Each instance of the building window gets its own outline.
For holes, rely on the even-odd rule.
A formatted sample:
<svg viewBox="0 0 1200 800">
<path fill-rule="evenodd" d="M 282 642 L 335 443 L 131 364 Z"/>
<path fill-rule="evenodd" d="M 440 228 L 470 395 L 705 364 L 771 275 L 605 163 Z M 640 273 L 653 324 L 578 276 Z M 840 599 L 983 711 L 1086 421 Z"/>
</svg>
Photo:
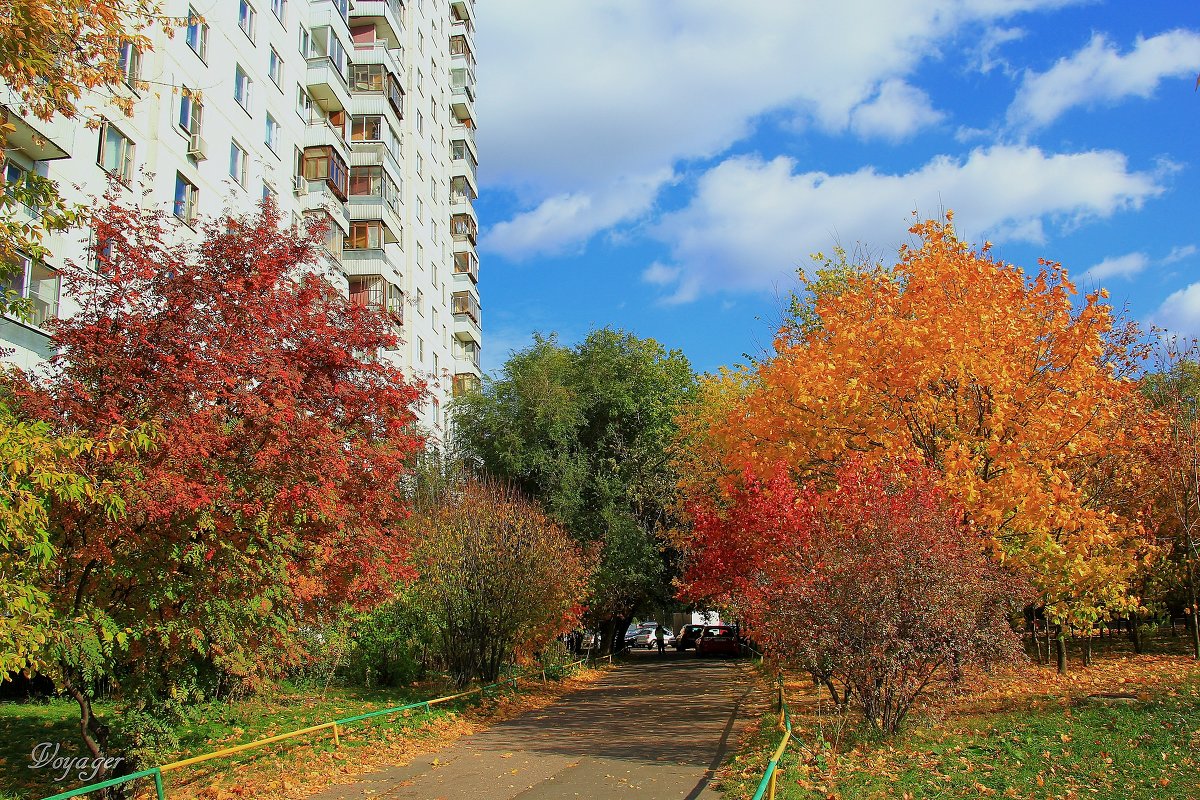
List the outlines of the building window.
<svg viewBox="0 0 1200 800">
<path fill-rule="evenodd" d="M 273 14 L 282 24 L 285 20 L 286 0 L 271 0 L 271 9 Z"/>
<path fill-rule="evenodd" d="M 303 85 L 297 84 L 297 89 L 296 112 L 306 123 L 312 121 L 313 100 Z"/>
<path fill-rule="evenodd" d="M 202 16 L 196 12 L 193 8 L 189 8 L 188 17 L 188 24 L 185 38 L 188 45 L 202 60 L 207 61 L 208 25 L 203 20 Z"/>
<path fill-rule="evenodd" d="M 262 184 L 262 188 L 261 197 L 263 201 L 271 200 L 276 202 L 278 194 L 274 186 L 267 181 L 265 179 Z"/>
<path fill-rule="evenodd" d="M 335 195 L 341 200 L 345 201 L 347 196 L 349 172 L 344 160 L 331 146 L 307 147 L 303 152 L 302 169 L 301 173 L 306 180 L 312 181 L 321 180 L 325 181 Z"/>
<path fill-rule="evenodd" d="M 181 92 L 180 109 L 178 124 L 184 133 L 190 136 L 200 134 L 202 117 L 202 103 L 190 90 L 184 87 Z"/>
<path fill-rule="evenodd" d="M 354 116 L 352 120 L 351 137 L 352 141 L 382 141 L 384 125 L 382 116 Z"/>
<path fill-rule="evenodd" d="M 229 168 L 229 174 L 238 184 L 244 187 L 246 186 L 248 174 L 248 152 L 235 141 L 231 141 Z"/>
<path fill-rule="evenodd" d="M 270 48 L 269 63 L 269 76 L 273 83 L 278 87 L 282 88 L 283 78 L 283 62 L 281 57 L 274 47 Z"/>
<path fill-rule="evenodd" d="M 252 113 L 250 108 L 252 92 L 252 81 L 248 74 L 239 65 L 235 65 L 235 99 L 238 103 L 248 113 Z"/>
<path fill-rule="evenodd" d="M 256 23 L 256 13 L 253 7 L 245 0 L 240 0 L 239 11 L 238 26 L 253 43 Z"/>
<path fill-rule="evenodd" d="M 380 166 L 353 166 L 350 172 L 349 196 L 358 196 L 377 197 L 382 199 L 395 210 L 399 202 L 398 192 L 395 184 Z"/>
<path fill-rule="evenodd" d="M 280 128 L 279 124 L 269 112 L 266 115 L 265 144 L 274 152 L 278 151 L 280 136 Z"/>
<path fill-rule="evenodd" d="M 299 49 L 301 54 L 305 59 L 309 58 L 312 51 L 312 40 L 311 33 L 305 28 L 301 26 L 299 33 Z"/>
<path fill-rule="evenodd" d="M 104 122 L 101 128 L 98 164 L 108 172 L 127 184 L 131 182 L 133 176 L 134 142 L 109 122 Z"/>
<path fill-rule="evenodd" d="M 18 253 L 17 261 L 7 281 L 0 285 L 0 290 L 11 292 L 20 299 L 30 301 L 30 315 L 27 322 L 35 327 L 44 327 L 47 322 L 55 318 L 58 312 L 60 281 L 58 273 L 41 262 L 32 260 Z"/>
<path fill-rule="evenodd" d="M 197 218 L 198 188 L 187 180 L 181 173 L 177 174 L 173 212 L 175 216 L 190 226 L 194 224 Z"/>
<path fill-rule="evenodd" d="M 379 221 L 366 221 L 362 222 L 351 222 L 350 233 L 346 236 L 344 249 L 381 249 L 383 245 L 383 224 Z"/>
<path fill-rule="evenodd" d="M 131 89 L 135 88 L 135 82 L 140 78 L 141 54 L 132 42 L 125 42 L 121 48 L 118 63 L 118 67 L 122 74 L 122 80 Z"/>
<path fill-rule="evenodd" d="M 416 114 L 415 126 L 418 134 L 423 134 L 423 117 L 421 112 L 417 111 Z"/>
</svg>

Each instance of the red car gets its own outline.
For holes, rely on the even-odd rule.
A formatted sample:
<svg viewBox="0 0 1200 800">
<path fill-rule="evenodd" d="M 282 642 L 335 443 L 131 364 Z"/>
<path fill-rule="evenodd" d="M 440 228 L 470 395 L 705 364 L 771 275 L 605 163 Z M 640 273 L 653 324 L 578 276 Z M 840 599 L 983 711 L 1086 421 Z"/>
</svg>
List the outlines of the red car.
<svg viewBox="0 0 1200 800">
<path fill-rule="evenodd" d="M 698 656 L 719 655 L 738 656 L 742 655 L 742 647 L 733 627 L 726 626 L 709 626 L 704 628 L 703 632 L 696 643 L 696 652 Z"/>
</svg>

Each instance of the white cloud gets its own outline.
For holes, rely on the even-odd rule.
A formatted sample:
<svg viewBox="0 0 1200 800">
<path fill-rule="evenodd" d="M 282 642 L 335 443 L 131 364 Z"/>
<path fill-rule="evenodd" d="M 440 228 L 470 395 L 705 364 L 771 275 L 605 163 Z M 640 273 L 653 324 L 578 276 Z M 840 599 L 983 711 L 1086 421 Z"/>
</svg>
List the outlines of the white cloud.
<svg viewBox="0 0 1200 800">
<path fill-rule="evenodd" d="M 1200 33 L 1184 30 L 1174 30 L 1148 39 L 1138 38 L 1130 52 L 1124 55 L 1102 34 L 1095 34 L 1085 47 L 1071 56 L 1061 59 L 1044 73 L 1027 72 L 1008 113 L 1009 123 L 1016 127 L 1030 129 L 1046 127 L 1073 107 L 1117 102 L 1129 96 L 1150 97 L 1162 81 L 1167 78 L 1194 75 L 1200 60 Z"/>
<path fill-rule="evenodd" d="M 1082 275 L 1083 283 L 1103 281 L 1112 278 L 1128 279 L 1144 271 L 1150 264 L 1150 259 L 1145 253 L 1135 252 L 1121 256 L 1108 258 L 1085 271 Z"/>
<path fill-rule="evenodd" d="M 1169 295 L 1152 317 L 1150 322 L 1170 333 L 1186 337 L 1200 337 L 1200 282 L 1190 285 Z"/>
<path fill-rule="evenodd" d="M 660 189 L 674 177 L 668 169 L 654 174 L 627 180 L 619 180 L 594 192 L 582 191 L 551 196 L 532 209 L 517 215 L 512 219 L 495 225 L 485 233 L 483 245 L 489 252 L 497 253 L 516 261 L 535 254 L 555 254 L 583 244 L 598 231 L 638 218 L 650 210 Z"/>
<path fill-rule="evenodd" d="M 882 174 L 869 167 L 849 174 L 796 173 L 796 162 L 784 156 L 768 161 L 755 157 L 731 158 L 703 175 L 690 206 L 665 216 L 652 233 L 671 249 L 667 267 L 680 270 L 666 302 L 686 302 L 708 292 L 765 290 L 784 279 L 814 251 L 827 250 L 836 241 L 850 248 L 861 242 L 878 252 L 893 253 L 905 237 L 914 210 L 923 217 L 935 216 L 944 208 L 953 208 L 961 235 L 972 241 L 992 234 L 999 240 L 1044 241 L 1046 224 L 1068 227 L 1135 207 L 1164 191 L 1154 174 L 1130 171 L 1123 155 L 1109 151 L 1048 155 L 1036 147 L 998 146 L 973 150 L 964 160 L 940 156 L 909 174 Z"/>
<path fill-rule="evenodd" d="M 855 108 L 851 114 L 850 127 L 859 136 L 865 139 L 878 138 L 895 142 L 908 138 L 921 129 L 937 124 L 946 116 L 933 108 L 929 97 L 925 92 L 897 78 L 885 82 L 880 88 L 877 96 L 870 101 Z"/>
<path fill-rule="evenodd" d="M 668 285 L 676 281 L 680 273 L 679 269 L 666 266 L 660 262 L 654 262 L 642 273 L 642 278 L 645 282 L 662 286 Z"/>
<path fill-rule="evenodd" d="M 1027 34 L 1023 29 L 998 26 L 993 26 L 987 30 L 981 40 L 978 50 L 976 68 L 985 75 L 998 67 L 1006 74 L 1012 74 L 1013 70 L 1009 62 L 996 54 L 1004 45 L 1022 39 Z"/>
<path fill-rule="evenodd" d="M 1172 264 L 1183 260 L 1189 258 L 1199 252 L 1197 246 L 1193 245 L 1175 246 L 1168 255 L 1163 260 L 1163 264 Z"/>
<path fill-rule="evenodd" d="M 761 0 L 752 8 L 722 0 L 597 0 L 565 4 L 560 0 L 500 0 L 478 4 L 478 47 L 481 63 L 479 95 L 480 146 L 488 155 L 480 171 L 483 184 L 515 190 L 528 211 L 492 239 L 505 255 L 519 255 L 549 238 L 557 248 L 580 242 L 600 228 L 594 224 L 577 224 L 586 208 L 606 208 L 610 219 L 622 221 L 648 205 L 644 198 L 623 210 L 614 207 L 615 184 L 673 171 L 680 162 L 715 157 L 752 132 L 756 120 L 766 112 L 783 111 L 834 134 L 847 131 L 857 108 L 863 131 L 898 136 L 930 120 L 927 100 L 906 123 L 886 130 L 870 110 L 909 84 L 919 65 L 937 56 L 941 45 L 975 27 L 992 26 L 1022 13 L 1080 4 L 1087 0 L 846 0 L 836 3 L 799 3 L 794 0 Z M 561 233 L 550 223 L 565 220 Z"/>
</svg>

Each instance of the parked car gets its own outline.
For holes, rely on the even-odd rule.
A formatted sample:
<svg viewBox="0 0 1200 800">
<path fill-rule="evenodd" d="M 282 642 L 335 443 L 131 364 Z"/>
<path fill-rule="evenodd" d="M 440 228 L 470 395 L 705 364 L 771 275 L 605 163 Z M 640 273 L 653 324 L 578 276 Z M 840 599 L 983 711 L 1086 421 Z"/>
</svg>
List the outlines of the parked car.
<svg viewBox="0 0 1200 800">
<path fill-rule="evenodd" d="M 727 626 L 706 626 L 696 644 L 696 652 L 698 656 L 720 655 L 737 656 L 742 655 L 742 645 L 733 627 Z"/>
<path fill-rule="evenodd" d="M 690 624 L 684 626 L 679 633 L 674 639 L 674 646 L 676 650 L 681 652 L 690 648 L 695 649 L 698 641 L 706 626 L 698 624 Z"/>
<path fill-rule="evenodd" d="M 657 622 L 649 621 L 642 623 L 635 628 L 630 628 L 625 637 L 625 645 L 629 648 L 638 648 L 653 649 L 657 647 L 657 640 L 655 632 L 658 626 Z M 664 645 L 672 644 L 674 638 L 672 631 L 664 626 Z"/>
</svg>

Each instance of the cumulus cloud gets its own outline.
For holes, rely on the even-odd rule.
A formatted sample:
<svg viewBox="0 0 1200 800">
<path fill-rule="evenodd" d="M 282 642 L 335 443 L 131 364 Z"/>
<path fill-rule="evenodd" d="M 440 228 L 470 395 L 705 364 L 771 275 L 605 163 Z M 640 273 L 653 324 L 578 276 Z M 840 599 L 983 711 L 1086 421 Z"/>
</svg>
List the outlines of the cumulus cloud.
<svg viewBox="0 0 1200 800">
<path fill-rule="evenodd" d="M 851 114 L 850 125 L 855 134 L 865 139 L 878 138 L 894 142 L 906 139 L 922 129 L 936 124 L 944 118 L 944 114 L 934 109 L 929 97 L 924 91 L 898 79 L 893 79 L 885 82 L 872 100 L 855 108 Z"/>
<path fill-rule="evenodd" d="M 488 251 L 516 260 L 539 254 L 557 254 L 584 243 L 597 232 L 642 216 L 651 208 L 660 188 L 674 177 L 668 169 L 653 174 L 615 182 L 596 191 L 582 191 L 554 195 L 542 201 L 535 207 L 508 220 L 495 225 L 485 233 L 483 245 Z"/>
<path fill-rule="evenodd" d="M 565 5 L 559 0 L 510 0 L 479 4 L 478 48 L 482 64 L 479 92 L 480 146 L 488 154 L 481 176 L 485 184 L 514 190 L 529 209 L 490 239 L 507 256 L 526 254 L 549 234 L 554 248 L 586 241 L 599 227 L 581 222 L 584 209 L 605 208 L 609 220 L 626 220 L 648 206 L 644 199 L 616 209 L 617 183 L 677 170 L 679 163 L 715 157 L 752 132 L 760 116 L 778 110 L 832 133 L 846 132 L 854 123 L 863 135 L 901 138 L 933 120 L 937 113 L 910 79 L 922 63 L 937 56 L 940 46 L 972 27 L 990 27 L 1021 14 L 1088 2 L 1082 0 L 846 0 L 833 4 L 798 3 L 793 0 L 760 0 L 750 14 L 744 6 L 722 0 L 593 0 Z M 899 109 L 899 120 L 883 119 L 884 108 Z"/>
<path fill-rule="evenodd" d="M 1107 258 L 1084 272 L 1082 276 L 1084 282 L 1094 282 L 1107 280 L 1111 278 L 1127 279 L 1141 273 L 1150 265 L 1150 259 L 1145 253 L 1133 252 L 1122 256 Z"/>
<path fill-rule="evenodd" d="M 705 293 L 767 290 L 807 260 L 808 253 L 827 249 L 837 241 L 850 248 L 861 242 L 878 251 L 894 253 L 911 221 L 910 212 L 935 217 L 942 208 L 953 208 L 962 235 L 972 239 L 993 235 L 1002 240 L 1044 241 L 1046 226 L 1068 227 L 1140 206 L 1163 191 L 1156 174 L 1131 171 L 1124 156 L 1111 150 L 1052 155 L 1030 146 L 999 146 L 976 149 L 963 159 L 940 156 L 908 174 L 885 174 L 868 167 L 851 173 L 796 172 L 796 161 L 786 157 L 764 160 L 754 156 L 729 159 L 702 175 L 690 205 L 665 216 L 652 231 L 672 252 L 666 268 L 678 270 L 675 282 L 666 285 L 668 303 L 688 302 Z"/>
<path fill-rule="evenodd" d="M 1084 48 L 1072 55 L 1061 59 L 1044 73 L 1026 72 L 1021 85 L 1008 113 L 1008 122 L 1016 128 L 1033 129 L 1048 126 L 1073 107 L 1112 103 L 1130 96 L 1150 97 L 1165 78 L 1195 75 L 1200 58 L 1200 33 L 1180 29 L 1161 34 L 1148 39 L 1139 37 L 1130 51 L 1123 55 L 1104 34 L 1095 34 Z"/>
<path fill-rule="evenodd" d="M 1169 295 L 1151 318 L 1152 323 L 1170 333 L 1186 337 L 1200 337 L 1200 282 L 1190 285 Z"/>
</svg>

